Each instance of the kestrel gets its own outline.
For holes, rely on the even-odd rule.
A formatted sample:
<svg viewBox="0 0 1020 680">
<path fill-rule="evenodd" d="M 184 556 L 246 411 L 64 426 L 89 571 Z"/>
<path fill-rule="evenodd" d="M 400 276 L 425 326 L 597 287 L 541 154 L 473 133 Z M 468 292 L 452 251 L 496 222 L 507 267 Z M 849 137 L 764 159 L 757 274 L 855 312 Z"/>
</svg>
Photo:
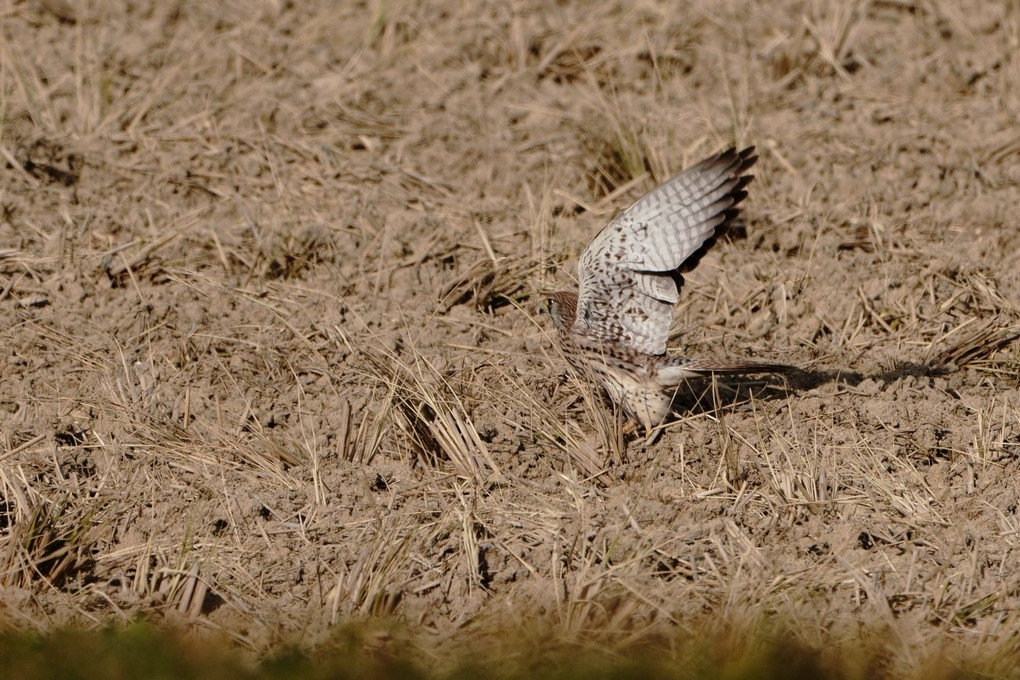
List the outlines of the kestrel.
<svg viewBox="0 0 1020 680">
<path fill-rule="evenodd" d="M 603 385 L 611 399 L 648 431 L 662 423 L 671 409 L 672 395 L 666 391 L 688 378 L 713 374 L 738 374 L 782 371 L 791 368 L 780 364 L 677 357 L 666 355 L 666 342 L 685 273 L 691 271 L 738 215 L 737 205 L 747 196 L 745 188 L 754 177 L 748 171 L 758 159 L 752 146 L 738 152 L 734 147 L 700 162 L 646 194 L 603 228 L 589 243 L 578 260 L 579 292 L 560 291 L 549 295 L 548 304 L 565 355 L 574 367 Z"/>
</svg>

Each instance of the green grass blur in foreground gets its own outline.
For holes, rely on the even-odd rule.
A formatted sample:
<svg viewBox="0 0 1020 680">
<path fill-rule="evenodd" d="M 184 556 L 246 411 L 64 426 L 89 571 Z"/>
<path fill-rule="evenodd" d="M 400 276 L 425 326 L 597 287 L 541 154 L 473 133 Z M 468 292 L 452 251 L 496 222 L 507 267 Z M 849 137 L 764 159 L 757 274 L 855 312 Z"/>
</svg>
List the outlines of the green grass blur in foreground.
<svg viewBox="0 0 1020 680">
<path fill-rule="evenodd" d="M 769 679 L 800 680 L 828 678 L 850 680 L 901 677 L 932 678 L 997 677 L 993 669 L 962 671 L 958 666 L 929 660 L 922 667 L 905 671 L 890 668 L 884 655 L 859 646 L 849 653 L 813 650 L 785 641 L 759 639 L 743 643 L 670 640 L 625 651 L 521 640 L 518 645 L 504 636 L 494 646 L 481 642 L 426 651 L 405 634 L 351 627 L 339 629 L 329 641 L 311 650 L 284 648 L 256 661 L 227 640 L 202 639 L 142 623 L 96 631 L 65 630 L 44 634 L 17 632 L 0 633 L 0 677 L 30 680 L 216 678 L 266 679 L 285 678 L 395 678 L 430 679 L 504 678 L 609 679 L 624 678 Z"/>
</svg>

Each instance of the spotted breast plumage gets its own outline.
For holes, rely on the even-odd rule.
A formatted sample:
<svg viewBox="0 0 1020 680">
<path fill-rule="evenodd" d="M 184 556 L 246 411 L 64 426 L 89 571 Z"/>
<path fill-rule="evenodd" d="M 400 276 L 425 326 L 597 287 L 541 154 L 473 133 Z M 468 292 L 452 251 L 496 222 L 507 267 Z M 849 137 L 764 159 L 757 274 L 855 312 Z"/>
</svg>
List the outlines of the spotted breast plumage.
<svg viewBox="0 0 1020 680">
<path fill-rule="evenodd" d="M 734 147 L 702 161 L 649 192 L 610 222 L 589 243 L 579 258 L 579 291 L 550 294 L 548 302 L 564 353 L 573 366 L 603 385 L 611 399 L 648 431 L 661 423 L 669 413 L 672 395 L 666 391 L 688 378 L 718 373 L 737 374 L 784 371 L 789 366 L 741 360 L 716 360 L 667 356 L 666 345 L 673 314 L 683 282 L 683 274 L 692 270 L 738 215 L 737 205 L 747 196 L 745 189 L 754 177 L 748 172 L 757 160 L 753 146 L 737 151 Z"/>
</svg>

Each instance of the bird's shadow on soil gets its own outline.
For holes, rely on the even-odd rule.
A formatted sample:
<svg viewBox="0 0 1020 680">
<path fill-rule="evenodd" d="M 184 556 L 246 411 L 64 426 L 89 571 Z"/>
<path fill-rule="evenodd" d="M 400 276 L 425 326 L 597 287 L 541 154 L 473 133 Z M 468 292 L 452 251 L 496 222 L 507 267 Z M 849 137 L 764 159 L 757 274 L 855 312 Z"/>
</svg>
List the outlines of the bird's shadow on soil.
<svg viewBox="0 0 1020 680">
<path fill-rule="evenodd" d="M 782 374 L 773 374 L 758 378 L 736 377 L 709 377 L 688 379 L 679 385 L 673 397 L 671 409 L 677 416 L 710 414 L 755 400 L 770 401 L 786 399 L 793 395 L 810 391 L 829 383 L 855 387 L 868 380 L 886 384 L 907 377 L 939 377 L 951 373 L 954 368 L 911 362 L 898 362 L 892 368 L 872 373 L 841 369 L 829 369 L 815 370 L 794 368 Z"/>
</svg>

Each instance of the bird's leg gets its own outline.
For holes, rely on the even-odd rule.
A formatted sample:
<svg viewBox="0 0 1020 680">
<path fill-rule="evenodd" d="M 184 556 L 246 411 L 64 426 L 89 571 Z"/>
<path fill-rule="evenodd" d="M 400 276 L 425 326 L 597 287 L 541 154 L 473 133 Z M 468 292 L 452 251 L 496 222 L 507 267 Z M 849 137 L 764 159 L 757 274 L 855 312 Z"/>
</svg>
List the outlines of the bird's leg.
<svg viewBox="0 0 1020 680">
<path fill-rule="evenodd" d="M 663 430 L 662 426 L 657 426 L 648 431 L 645 432 L 646 437 L 644 443 L 647 446 L 654 444 L 662 434 Z"/>
<path fill-rule="evenodd" d="M 645 436 L 644 444 L 647 445 L 655 443 L 660 435 L 662 422 L 661 421 L 654 427 L 650 424 L 654 421 L 649 417 L 647 420 L 627 414 L 622 408 L 619 412 L 621 425 L 620 432 L 621 441 L 625 437 L 636 433 L 639 429 Z"/>
</svg>

